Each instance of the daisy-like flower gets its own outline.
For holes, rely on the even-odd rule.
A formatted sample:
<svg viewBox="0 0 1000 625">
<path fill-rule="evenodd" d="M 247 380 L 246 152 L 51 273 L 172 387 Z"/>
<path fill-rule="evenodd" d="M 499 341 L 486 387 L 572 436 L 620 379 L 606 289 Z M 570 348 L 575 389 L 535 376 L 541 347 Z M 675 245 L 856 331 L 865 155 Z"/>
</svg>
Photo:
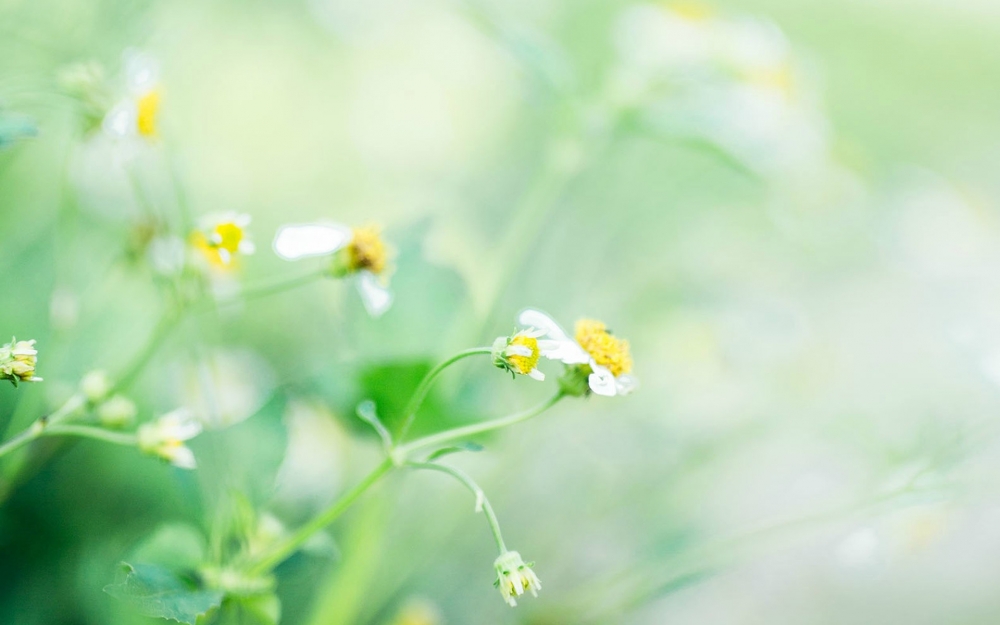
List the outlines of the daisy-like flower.
<svg viewBox="0 0 1000 625">
<path fill-rule="evenodd" d="M 574 376 L 586 379 L 586 385 L 579 389 L 581 395 L 590 392 L 605 396 L 626 395 L 637 387 L 637 381 L 631 374 L 632 360 L 628 341 L 615 337 L 602 322 L 586 319 L 576 322 L 575 337 L 571 338 L 551 317 L 537 310 L 529 309 L 520 313 L 518 320 L 521 325 L 539 329 L 550 343 L 542 355 L 550 359 L 559 360 L 570 367 L 569 382 Z"/>
<path fill-rule="evenodd" d="M 492 358 L 495 366 L 513 374 L 527 375 L 537 381 L 543 381 L 546 377 L 536 366 L 543 355 L 549 357 L 551 353 L 559 348 L 559 342 L 538 338 L 545 335 L 545 331 L 529 327 L 509 336 L 498 337 L 493 344 Z"/>
<path fill-rule="evenodd" d="M 139 449 L 145 453 L 157 456 L 180 468 L 193 469 L 197 466 L 192 450 L 186 446 L 184 442 L 198 435 L 202 429 L 201 423 L 186 409 L 178 409 L 164 415 L 154 422 L 142 425 L 138 431 Z"/>
<path fill-rule="evenodd" d="M 497 575 L 494 585 L 498 587 L 505 602 L 513 608 L 517 605 L 516 598 L 529 590 L 535 597 L 541 588 L 540 581 L 531 568 L 534 563 L 525 563 L 517 551 L 505 551 L 495 560 L 494 565 Z"/>
<path fill-rule="evenodd" d="M 158 137 L 158 120 L 162 91 L 160 83 L 159 65 L 153 57 L 147 54 L 129 49 L 124 56 L 124 69 L 127 94 L 106 114 L 103 124 L 105 131 L 112 136 L 118 138 L 126 138 L 133 137 L 151 141 Z"/>
<path fill-rule="evenodd" d="M 278 231 L 273 242 L 273 249 L 280 258 L 292 261 L 308 257 L 331 256 L 330 274 L 335 277 L 354 276 L 365 308 L 372 317 L 379 317 L 388 310 L 393 300 L 392 292 L 388 288 L 388 277 L 391 272 L 391 250 L 382 239 L 380 228 L 374 225 L 352 228 L 337 223 L 314 223 L 310 224 L 293 224 L 282 226 Z"/>
<path fill-rule="evenodd" d="M 43 379 L 35 376 L 35 369 L 37 362 L 37 351 L 34 347 L 36 340 L 18 341 L 13 337 L 11 342 L 0 347 L 0 380 L 10 380 L 13 385 L 17 386 L 19 382 L 39 382 Z"/>
<path fill-rule="evenodd" d="M 201 252 L 204 257 L 213 268 L 227 269 L 232 267 L 239 254 L 249 255 L 255 252 L 255 246 L 249 238 L 247 228 L 252 220 L 249 215 L 231 212 L 206 220 L 207 227 L 192 234 L 191 241 L 194 247 Z"/>
</svg>

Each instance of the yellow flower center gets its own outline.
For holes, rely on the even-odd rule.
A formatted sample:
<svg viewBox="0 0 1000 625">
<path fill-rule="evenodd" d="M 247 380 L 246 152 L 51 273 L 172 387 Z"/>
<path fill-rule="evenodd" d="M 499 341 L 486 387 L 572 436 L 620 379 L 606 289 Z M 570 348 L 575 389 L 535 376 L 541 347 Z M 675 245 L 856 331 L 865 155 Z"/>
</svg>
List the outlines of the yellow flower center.
<svg viewBox="0 0 1000 625">
<path fill-rule="evenodd" d="M 238 252 L 240 244 L 244 237 L 243 229 L 238 225 L 231 222 L 218 224 L 214 229 L 215 246 L 225 250 L 234 255 Z"/>
<path fill-rule="evenodd" d="M 677 2 L 669 2 L 666 4 L 667 8 L 682 18 L 691 21 L 706 21 L 710 19 L 714 16 L 714 12 L 712 8 L 707 5 L 700 2 L 686 0 Z"/>
<path fill-rule="evenodd" d="M 210 237 L 200 231 L 193 233 L 191 239 L 192 244 L 198 249 L 213 266 L 221 268 L 228 268 L 232 266 L 245 235 L 243 228 L 234 222 L 224 222 L 215 226 L 210 232 Z"/>
<path fill-rule="evenodd" d="M 353 238 L 347 248 L 351 271 L 367 270 L 377 275 L 382 273 L 386 269 L 388 256 L 388 250 L 380 235 L 380 227 L 373 225 L 353 229 Z"/>
<path fill-rule="evenodd" d="M 155 88 L 142 95 L 137 101 L 137 129 L 140 135 L 149 138 L 157 137 L 157 120 L 160 103 L 161 93 L 159 88 Z"/>
<path fill-rule="evenodd" d="M 511 345 L 518 345 L 528 348 L 532 353 L 528 356 L 524 356 L 515 354 L 506 356 L 509 363 L 519 374 L 526 375 L 535 369 L 540 358 L 540 353 L 537 339 L 530 336 L 518 334 L 513 337 L 511 341 Z"/>
<path fill-rule="evenodd" d="M 606 368 L 615 376 L 629 373 L 632 368 L 632 360 L 628 341 L 613 336 L 607 329 L 605 324 L 599 321 L 587 319 L 583 319 L 576 323 L 575 339 L 591 356 L 596 363 Z"/>
</svg>

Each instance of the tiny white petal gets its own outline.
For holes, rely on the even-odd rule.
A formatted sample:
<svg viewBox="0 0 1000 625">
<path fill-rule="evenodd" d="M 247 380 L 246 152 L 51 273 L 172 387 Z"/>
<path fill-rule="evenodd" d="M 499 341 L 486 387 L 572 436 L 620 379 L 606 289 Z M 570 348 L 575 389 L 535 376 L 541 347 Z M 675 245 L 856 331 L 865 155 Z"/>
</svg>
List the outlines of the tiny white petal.
<svg viewBox="0 0 1000 625">
<path fill-rule="evenodd" d="M 107 114 L 102 122 L 102 126 L 105 132 L 116 137 L 124 137 L 130 135 L 136 129 L 138 112 L 135 103 L 129 100 L 121 102 L 114 106 Z"/>
<path fill-rule="evenodd" d="M 590 362 L 591 356 L 581 347 L 575 341 L 569 340 L 555 341 L 555 346 L 549 345 L 547 350 L 541 351 L 542 355 L 549 359 L 558 360 L 566 364 L 585 364 Z"/>
<path fill-rule="evenodd" d="M 568 335 L 563 331 L 559 324 L 546 314 L 540 311 L 533 309 L 524 309 L 518 316 L 518 322 L 522 325 L 541 330 L 552 339 L 564 341 L 569 339 Z"/>
<path fill-rule="evenodd" d="M 245 255 L 251 255 L 256 251 L 256 247 L 253 243 L 249 241 L 244 240 L 240 242 L 238 248 L 239 252 Z"/>
<path fill-rule="evenodd" d="M 352 235 L 350 229 L 344 226 L 333 224 L 302 224 L 282 226 L 278 231 L 273 242 L 273 248 L 276 254 L 286 260 L 295 260 L 306 257 L 332 254 L 348 243 Z"/>
<path fill-rule="evenodd" d="M 532 378 L 539 381 L 545 381 L 545 375 L 541 371 L 536 368 L 530 371 L 528 375 Z"/>
<path fill-rule="evenodd" d="M 368 271 L 363 271 L 358 274 L 357 285 L 364 305 L 369 314 L 373 317 L 379 317 L 389 309 L 393 300 L 393 296 L 390 290 L 381 284 L 378 278 Z"/>
<path fill-rule="evenodd" d="M 528 347 L 523 345 L 514 344 L 507 346 L 506 350 L 505 350 L 508 356 L 513 356 L 532 357 L 532 350 Z"/>
<path fill-rule="evenodd" d="M 221 260 L 224 264 L 228 264 L 232 261 L 232 256 L 230 252 L 226 249 L 219 247 L 221 248 L 215 248 Z"/>
<path fill-rule="evenodd" d="M 160 72 L 157 60 L 153 56 L 133 49 L 125 51 L 124 58 L 125 75 L 129 90 L 134 94 L 142 95 L 155 88 L 159 81 Z"/>
<path fill-rule="evenodd" d="M 627 395 L 634 391 L 638 386 L 638 381 L 634 376 L 628 375 L 620 375 L 616 380 L 617 393 L 622 396 Z"/>
<path fill-rule="evenodd" d="M 588 382 L 591 389 L 595 394 L 606 396 L 615 396 L 617 393 L 616 382 L 614 377 L 609 370 L 591 361 L 591 367 L 593 372 L 588 378 Z"/>
<path fill-rule="evenodd" d="M 189 469 L 196 469 L 196 461 L 193 453 L 191 449 L 185 446 L 179 446 L 171 450 L 169 460 L 171 464 L 180 468 Z"/>
</svg>

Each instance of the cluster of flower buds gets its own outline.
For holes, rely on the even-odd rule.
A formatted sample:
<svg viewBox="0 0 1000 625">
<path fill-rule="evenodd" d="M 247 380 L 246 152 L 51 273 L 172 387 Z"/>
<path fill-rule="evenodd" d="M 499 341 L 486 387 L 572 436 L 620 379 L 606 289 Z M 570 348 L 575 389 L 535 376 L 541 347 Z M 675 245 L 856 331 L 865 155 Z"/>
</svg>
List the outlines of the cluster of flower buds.
<svg viewBox="0 0 1000 625">
<path fill-rule="evenodd" d="M 42 381 L 42 378 L 36 377 L 35 372 L 37 361 L 37 351 L 34 346 L 36 340 L 20 341 L 13 338 L 9 343 L 0 347 L 0 380 L 9 380 L 15 387 L 20 382 L 35 382 Z"/>
</svg>

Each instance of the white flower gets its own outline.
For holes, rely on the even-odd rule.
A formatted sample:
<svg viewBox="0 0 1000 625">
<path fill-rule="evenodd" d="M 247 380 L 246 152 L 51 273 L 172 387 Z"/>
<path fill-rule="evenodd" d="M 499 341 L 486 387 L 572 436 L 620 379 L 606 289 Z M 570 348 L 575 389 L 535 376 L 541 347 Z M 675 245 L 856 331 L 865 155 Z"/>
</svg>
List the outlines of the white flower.
<svg viewBox="0 0 1000 625">
<path fill-rule="evenodd" d="M 10 380 L 16 387 L 19 382 L 39 382 L 43 379 L 35 376 L 35 368 L 37 364 L 37 351 L 34 347 L 35 340 L 21 341 L 12 338 L 11 342 L 0 347 L 0 380 Z"/>
<path fill-rule="evenodd" d="M 164 415 L 154 422 L 142 425 L 138 432 L 139 447 L 143 452 L 163 458 L 172 464 L 181 468 L 192 469 L 197 465 L 192 451 L 183 442 L 198 435 L 202 429 L 201 423 L 187 410 L 182 408 Z"/>
<path fill-rule="evenodd" d="M 536 367 L 541 356 L 551 357 L 561 347 L 557 341 L 549 340 L 538 340 L 541 336 L 545 335 L 545 331 L 529 327 L 518 332 L 511 336 L 498 337 L 494 343 L 492 356 L 494 365 L 513 374 L 527 375 L 535 380 L 544 381 L 545 375 Z"/>
<path fill-rule="evenodd" d="M 123 139 L 130 138 L 154 139 L 158 134 L 158 119 L 161 91 L 159 80 L 160 75 L 158 62 L 152 56 L 135 50 L 127 50 L 124 55 L 124 69 L 127 94 L 108 112 L 103 121 L 103 127 L 106 133 L 115 138 Z"/>
<path fill-rule="evenodd" d="M 337 277 L 355 276 L 358 290 L 367 311 L 375 318 L 385 313 L 392 304 L 393 296 L 387 285 L 389 271 L 390 250 L 381 237 L 379 228 L 375 226 L 352 228 L 336 223 L 286 224 L 278 230 L 273 243 L 274 252 L 283 259 L 293 261 L 308 257 L 327 256 L 332 257 L 331 274 Z"/>
<path fill-rule="evenodd" d="M 252 219 L 249 215 L 232 212 L 228 212 L 217 216 L 206 218 L 204 229 L 195 232 L 192 236 L 192 242 L 195 247 L 200 250 L 211 266 L 224 269 L 232 267 L 239 254 L 249 255 L 254 253 L 255 247 L 250 239 L 247 229 Z"/>
<path fill-rule="evenodd" d="M 521 325 L 539 329 L 547 339 L 547 349 L 540 354 L 547 358 L 560 361 L 567 365 L 578 366 L 576 370 L 587 374 L 587 385 L 592 392 L 604 396 L 627 395 L 638 385 L 636 379 L 631 375 L 632 361 L 628 342 L 613 336 L 602 322 L 584 319 L 577 322 L 575 339 L 570 337 L 551 317 L 537 310 L 527 309 L 519 314 L 518 321 Z"/>
<path fill-rule="evenodd" d="M 82 379 L 80 384 L 80 388 L 87 400 L 93 404 L 99 403 L 106 397 L 112 386 L 106 372 L 99 370 L 95 370 L 87 373 Z"/>
<path fill-rule="evenodd" d="M 495 560 L 494 565 L 498 578 L 494 585 L 498 587 L 504 600 L 512 607 L 516 607 L 516 598 L 529 590 L 535 597 L 541 588 L 540 581 L 531 568 L 532 563 L 524 563 L 519 553 L 515 551 L 505 551 Z"/>
</svg>

